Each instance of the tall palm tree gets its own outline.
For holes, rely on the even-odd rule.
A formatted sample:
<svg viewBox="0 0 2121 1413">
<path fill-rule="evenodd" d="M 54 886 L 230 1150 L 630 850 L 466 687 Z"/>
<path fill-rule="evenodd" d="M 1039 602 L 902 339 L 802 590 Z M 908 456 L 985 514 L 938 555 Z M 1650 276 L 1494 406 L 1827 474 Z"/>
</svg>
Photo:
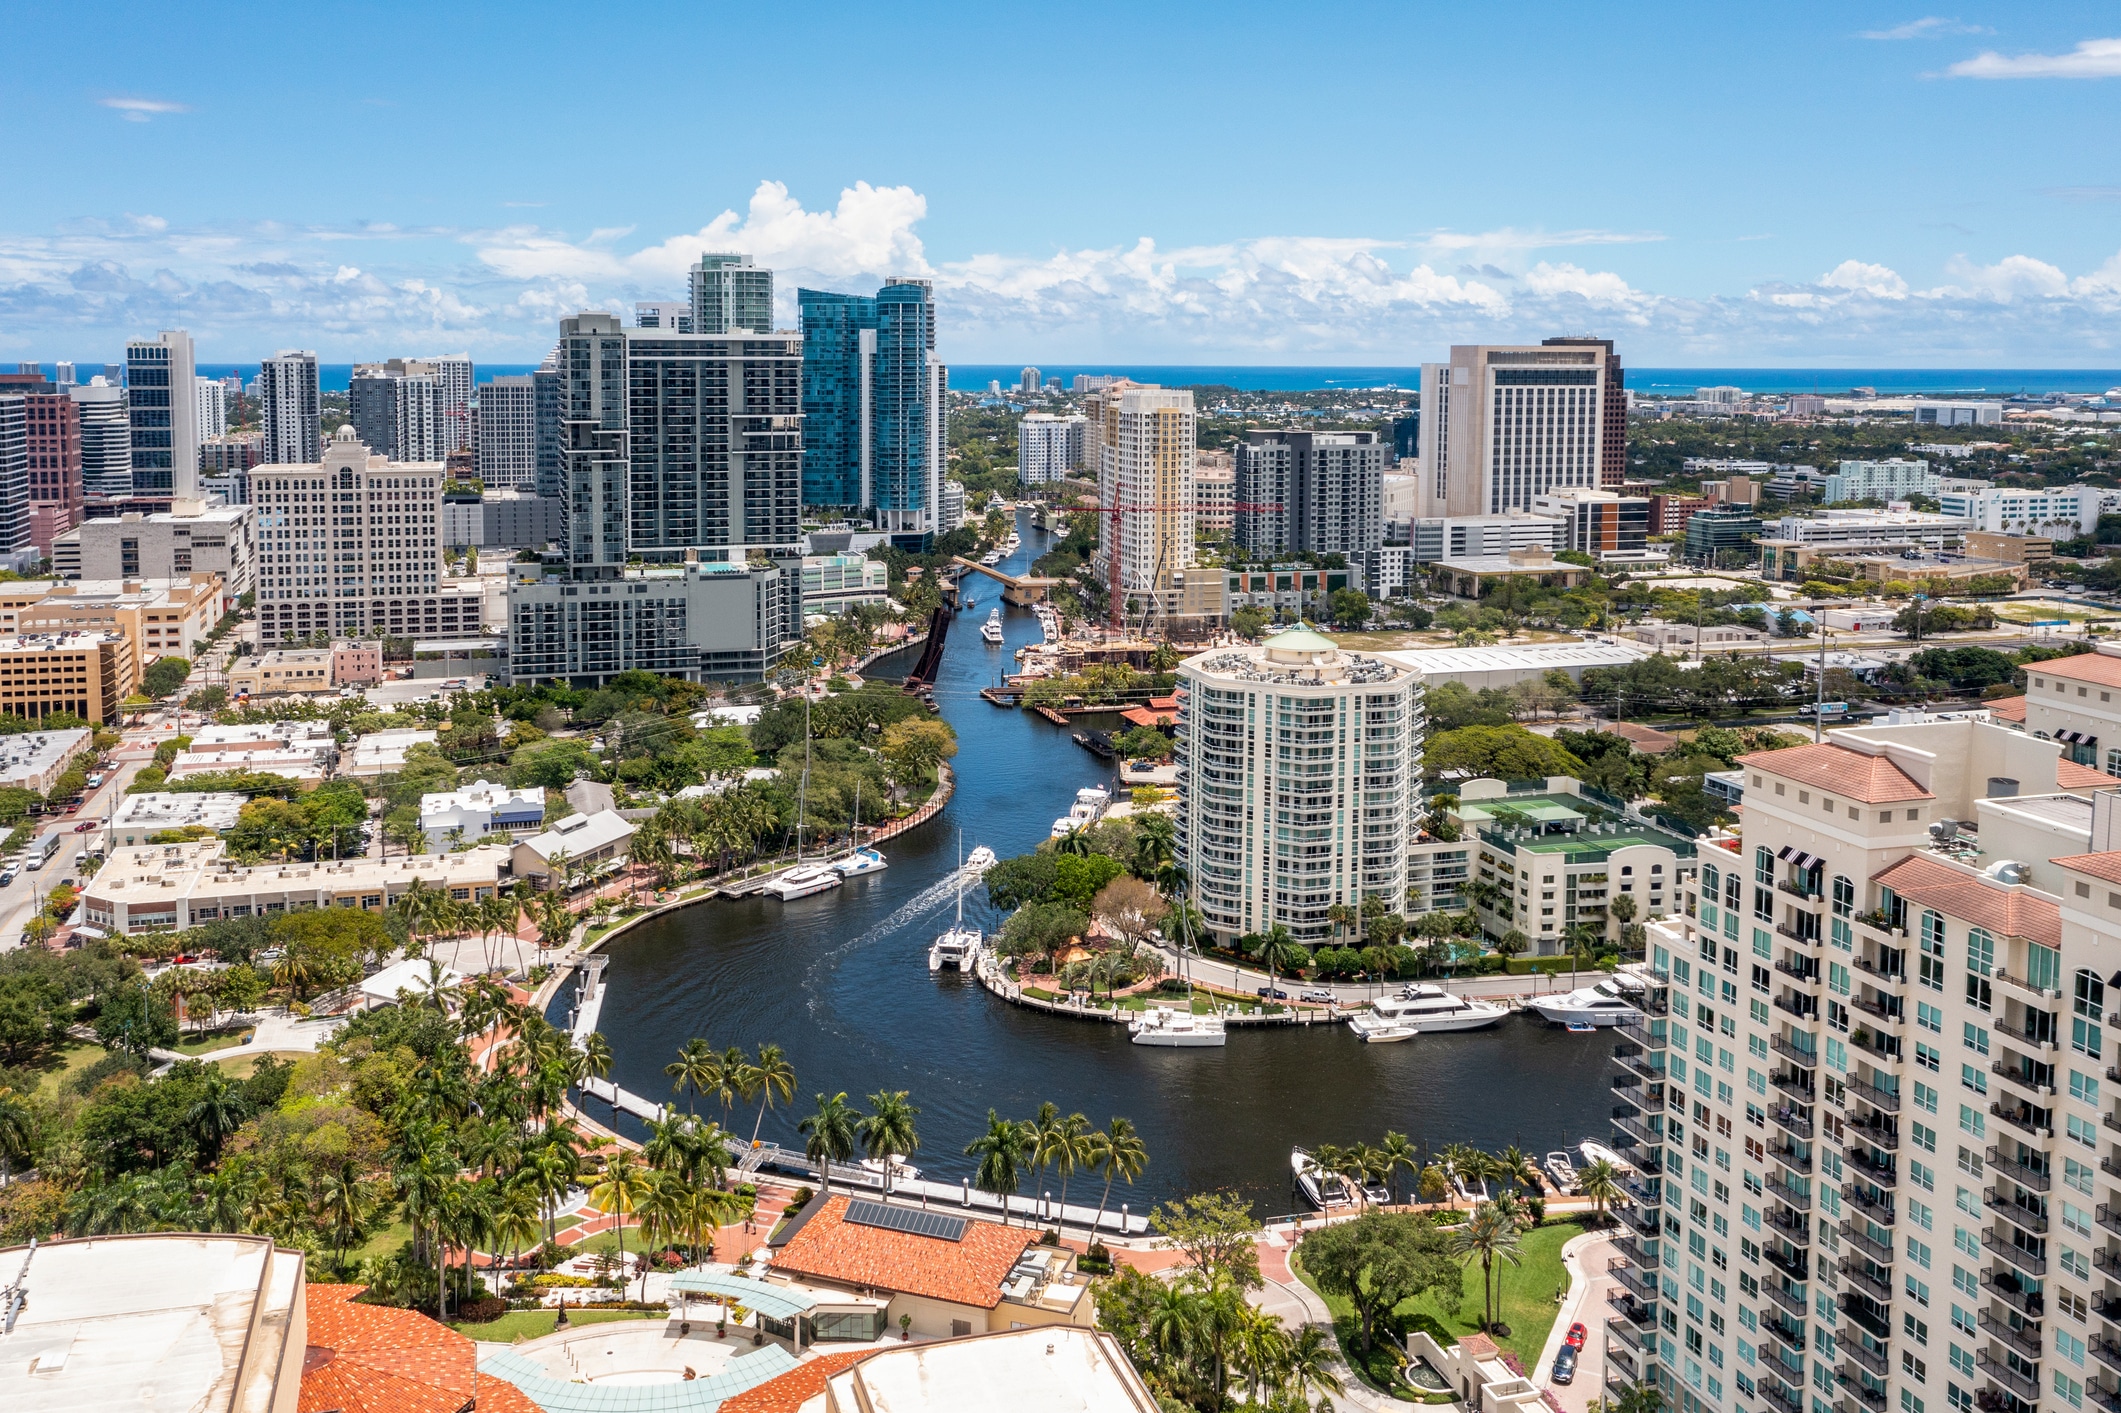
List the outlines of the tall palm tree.
<svg viewBox="0 0 2121 1413">
<path fill-rule="evenodd" d="M 1338 1354 L 1335 1345 L 1322 1325 L 1306 1324 L 1290 1340 L 1285 1361 L 1289 1379 L 1300 1399 L 1313 1390 L 1322 1395 L 1337 1395 L 1343 1393 L 1343 1383 L 1331 1366 Z"/>
<path fill-rule="evenodd" d="M 613 1063 L 613 1055 L 608 1041 L 600 1031 L 593 1031 L 582 1037 L 579 1047 L 585 1075 L 603 1079 L 608 1077 Z M 617 1111 L 615 1089 L 612 1103 L 614 1115 Z"/>
<path fill-rule="evenodd" d="M 673 1093 L 682 1094 L 689 1088 L 694 1097 L 702 1097 L 718 1089 L 723 1081 L 720 1053 L 702 1039 L 696 1037 L 686 1041 L 678 1053 L 677 1059 L 664 1067 L 664 1073 L 673 1079 Z M 687 1115 L 695 1113 L 692 1103 L 688 1101 Z"/>
<path fill-rule="evenodd" d="M 544 1140 L 525 1152 L 518 1174 L 532 1184 L 539 1197 L 546 1219 L 545 1238 L 548 1244 L 552 1241 L 558 1203 L 568 1190 L 579 1168 L 579 1155 L 570 1139 L 565 1136 L 548 1133 Z"/>
<path fill-rule="evenodd" d="M 637 1211 L 640 1203 L 649 1190 L 651 1178 L 630 1150 L 620 1149 L 607 1159 L 602 1175 L 590 1194 L 590 1201 L 602 1211 L 615 1213 L 620 1260 L 622 1269 L 626 1257 L 624 1231 L 626 1211 L 631 1208 Z"/>
<path fill-rule="evenodd" d="M 773 1105 L 776 1095 L 784 1102 L 791 1101 L 796 1082 L 795 1070 L 777 1044 L 760 1044 L 756 1060 L 742 1071 L 745 1088 L 761 1095 L 761 1106 L 752 1137 L 752 1146 L 756 1147 L 765 1112 Z"/>
<path fill-rule="evenodd" d="M 1515 1191 L 1537 1195 L 1543 1190 L 1536 1163 L 1516 1145 L 1512 1144 L 1496 1155 L 1497 1176 Z"/>
<path fill-rule="evenodd" d="M 1028 1123 L 1003 1118 L 990 1107 L 987 1130 L 965 1147 L 965 1154 L 980 1159 L 973 1184 L 981 1190 L 995 1194 L 1001 1200 L 1005 1226 L 1010 1222 L 1010 1200 L 1019 1188 L 1022 1167 L 1031 1143 Z"/>
<path fill-rule="evenodd" d="M 884 1195 L 888 1197 L 890 1192 L 890 1175 L 894 1156 L 909 1155 L 918 1149 L 919 1141 L 915 1120 L 920 1110 L 909 1102 L 907 1090 L 878 1092 L 867 1097 L 872 1109 L 856 1125 L 866 1156 L 882 1165 Z"/>
<path fill-rule="evenodd" d="M 1154 879 L 1157 869 L 1175 858 L 1175 824 L 1169 817 L 1156 814 L 1139 817 L 1135 830 L 1133 871 L 1145 879 Z"/>
<path fill-rule="evenodd" d="M 1620 1184 L 1618 1171 L 1608 1159 L 1597 1159 L 1578 1171 L 1578 1194 L 1593 1201 L 1595 1222 L 1603 1226 L 1611 1205 L 1623 1199 L 1626 1194 Z"/>
<path fill-rule="evenodd" d="M 1398 1199 L 1396 1174 L 1400 1167 L 1418 1175 L 1421 1165 L 1419 1152 L 1409 1138 L 1403 1133 L 1388 1130 L 1384 1134 L 1378 1151 L 1388 1165 L 1388 1175 L 1391 1179 L 1395 1205 Z"/>
<path fill-rule="evenodd" d="M 1281 1382 L 1288 1362 L 1289 1340 L 1279 1317 L 1263 1310 L 1247 1306 L 1242 1313 L 1235 1339 L 1237 1362 L 1246 1374 L 1248 1404 L 1260 1404 L 1263 1389 Z"/>
<path fill-rule="evenodd" d="M 843 1091 L 829 1097 L 822 1093 L 815 1095 L 817 1107 L 814 1113 L 799 1122 L 798 1131 L 806 1136 L 805 1155 L 819 1164 L 822 1189 L 829 1194 L 832 1163 L 848 1161 L 855 1148 L 857 1125 L 862 1115 L 846 1102 L 846 1095 Z"/>
<path fill-rule="evenodd" d="M 1051 1103 L 1042 1105 L 1034 1125 L 1034 1160 L 1041 1170 L 1051 1167 L 1062 1181 L 1060 1208 L 1055 1217 L 1056 1232 L 1064 1225 L 1067 1191 L 1072 1172 L 1088 1163 L 1090 1152 L 1090 1122 L 1080 1111 L 1059 1117 Z"/>
<path fill-rule="evenodd" d="M 1310 958 L 1309 950 L 1296 941 L 1285 925 L 1276 922 L 1264 933 L 1255 938 L 1250 950 L 1260 963 L 1268 967 L 1271 989 L 1276 986 L 1278 975 L 1284 969 L 1293 970 L 1305 964 Z"/>
<path fill-rule="evenodd" d="M 199 1148 L 202 1157 L 210 1161 L 217 1155 L 222 1143 L 235 1132 L 250 1115 L 250 1106 L 239 1087 L 230 1081 L 224 1072 L 214 1070 L 208 1074 L 187 1115 L 187 1125 Z"/>
<path fill-rule="evenodd" d="M 1114 1115 L 1104 1130 L 1090 1133 L 1088 1165 L 1103 1173 L 1104 1181 L 1097 1217 L 1093 1226 L 1093 1240 L 1102 1223 L 1114 1177 L 1122 1179 L 1131 1187 L 1134 1181 L 1148 1167 L 1149 1160 L 1145 1144 L 1130 1119 Z"/>
<path fill-rule="evenodd" d="M 1453 1252 L 1467 1264 L 1479 1259 L 1483 1270 L 1484 1304 L 1483 1328 L 1492 1328 L 1495 1323 L 1494 1272 L 1498 1263 L 1517 1264 L 1522 1258 L 1518 1226 L 1509 1208 L 1502 1204 L 1488 1201 L 1476 1207 L 1465 1224 L 1452 1237 Z"/>
</svg>

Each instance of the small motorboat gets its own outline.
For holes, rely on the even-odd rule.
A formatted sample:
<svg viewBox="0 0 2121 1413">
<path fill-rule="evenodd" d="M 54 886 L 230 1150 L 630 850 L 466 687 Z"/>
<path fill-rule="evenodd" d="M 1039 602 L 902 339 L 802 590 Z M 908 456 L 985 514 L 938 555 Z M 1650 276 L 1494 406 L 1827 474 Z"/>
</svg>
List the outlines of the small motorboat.
<svg viewBox="0 0 2121 1413">
<path fill-rule="evenodd" d="M 1564 1194 L 1573 1193 L 1578 1185 L 1575 1166 L 1566 1150 L 1555 1150 L 1545 1155 L 1543 1165 L 1558 1191 Z"/>
<path fill-rule="evenodd" d="M 786 901 L 807 896 L 841 886 L 844 880 L 842 874 L 830 864 L 815 864 L 794 867 L 765 886 L 765 892 Z"/>
<path fill-rule="evenodd" d="M 987 643 L 998 645 L 1004 641 L 1004 632 L 1001 612 L 998 607 L 990 610 L 990 614 L 981 627 L 981 635 Z"/>
<path fill-rule="evenodd" d="M 1602 1161 L 1609 1164 L 1618 1172 L 1631 1173 L 1635 1171 L 1634 1165 L 1609 1146 L 1594 1140 L 1585 1140 L 1578 1145 L 1578 1151 L 1585 1166 Z"/>
<path fill-rule="evenodd" d="M 965 859 L 962 868 L 968 868 L 977 873 L 983 873 L 992 867 L 998 860 L 993 850 L 986 845 L 975 847 Z"/>
<path fill-rule="evenodd" d="M 1216 1016 L 1198 1016 L 1158 1005 L 1147 1009 L 1129 1026 L 1133 1045 L 1172 1048 L 1197 1048 L 1222 1047 L 1227 1042 L 1223 1020 Z"/>
<path fill-rule="evenodd" d="M 1324 1210 L 1352 1204 L 1356 1199 L 1346 1179 L 1341 1175 L 1322 1171 L 1311 1153 L 1299 1145 L 1291 1148 L 1290 1161 L 1293 1181 L 1306 1200 L 1313 1206 Z M 1389 1204 L 1393 1198 L 1390 1190 L 1383 1183 L 1363 1184 L 1362 1198 L 1373 1205 Z"/>
<path fill-rule="evenodd" d="M 1348 1021 L 1349 1030 L 1365 1043 L 1393 1043 L 1411 1039 L 1419 1033 L 1416 1027 L 1406 1022 L 1381 1015 L 1359 1014 Z"/>
<path fill-rule="evenodd" d="M 1565 1027 L 1568 1032 L 1585 1034 L 1594 1033 L 1597 1027 L 1588 1021 L 1577 1020 L 1568 1022 Z"/>
<path fill-rule="evenodd" d="M 874 847 L 864 847 L 832 862 L 831 867 L 840 873 L 844 879 L 880 872 L 888 866 L 886 859 Z"/>
</svg>

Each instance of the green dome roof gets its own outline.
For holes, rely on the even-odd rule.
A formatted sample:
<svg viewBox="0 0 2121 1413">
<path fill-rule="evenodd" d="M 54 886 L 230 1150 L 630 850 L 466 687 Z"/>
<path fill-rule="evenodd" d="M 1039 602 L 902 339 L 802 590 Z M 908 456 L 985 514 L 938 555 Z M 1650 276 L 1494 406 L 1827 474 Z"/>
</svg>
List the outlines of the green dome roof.
<svg viewBox="0 0 2121 1413">
<path fill-rule="evenodd" d="M 1311 654 L 1337 651 L 1336 646 L 1330 639 L 1306 626 L 1299 626 L 1267 638 L 1263 644 L 1269 654 Z"/>
</svg>

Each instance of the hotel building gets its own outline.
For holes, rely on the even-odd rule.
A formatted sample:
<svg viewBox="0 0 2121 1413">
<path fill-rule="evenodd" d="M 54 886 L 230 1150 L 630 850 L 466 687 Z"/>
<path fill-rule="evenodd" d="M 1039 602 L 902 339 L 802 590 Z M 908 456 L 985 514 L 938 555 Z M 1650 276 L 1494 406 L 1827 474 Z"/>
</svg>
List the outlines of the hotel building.
<svg viewBox="0 0 2121 1413">
<path fill-rule="evenodd" d="M 1597 344 L 1534 346 L 1455 346 L 1448 362 L 1423 365 L 1420 426 L 1422 478 L 1416 513 L 1423 517 L 1495 514 L 1531 507 L 1536 497 L 1571 488 L 1595 489 L 1604 484 L 1609 400 L 1623 396 L 1610 382 L 1609 354 Z"/>
</svg>

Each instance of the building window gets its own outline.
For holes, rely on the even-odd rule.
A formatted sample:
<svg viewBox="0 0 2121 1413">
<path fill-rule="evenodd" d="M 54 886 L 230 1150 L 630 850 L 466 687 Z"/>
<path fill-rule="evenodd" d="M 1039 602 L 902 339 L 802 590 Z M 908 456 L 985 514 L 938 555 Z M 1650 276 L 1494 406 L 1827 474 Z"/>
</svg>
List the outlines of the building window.
<svg viewBox="0 0 2121 1413">
<path fill-rule="evenodd" d="M 2081 968 L 2075 975 L 2072 1026 L 2072 1049 L 2097 1059 L 2102 1054 L 2103 984 L 2094 972 Z"/>
</svg>

